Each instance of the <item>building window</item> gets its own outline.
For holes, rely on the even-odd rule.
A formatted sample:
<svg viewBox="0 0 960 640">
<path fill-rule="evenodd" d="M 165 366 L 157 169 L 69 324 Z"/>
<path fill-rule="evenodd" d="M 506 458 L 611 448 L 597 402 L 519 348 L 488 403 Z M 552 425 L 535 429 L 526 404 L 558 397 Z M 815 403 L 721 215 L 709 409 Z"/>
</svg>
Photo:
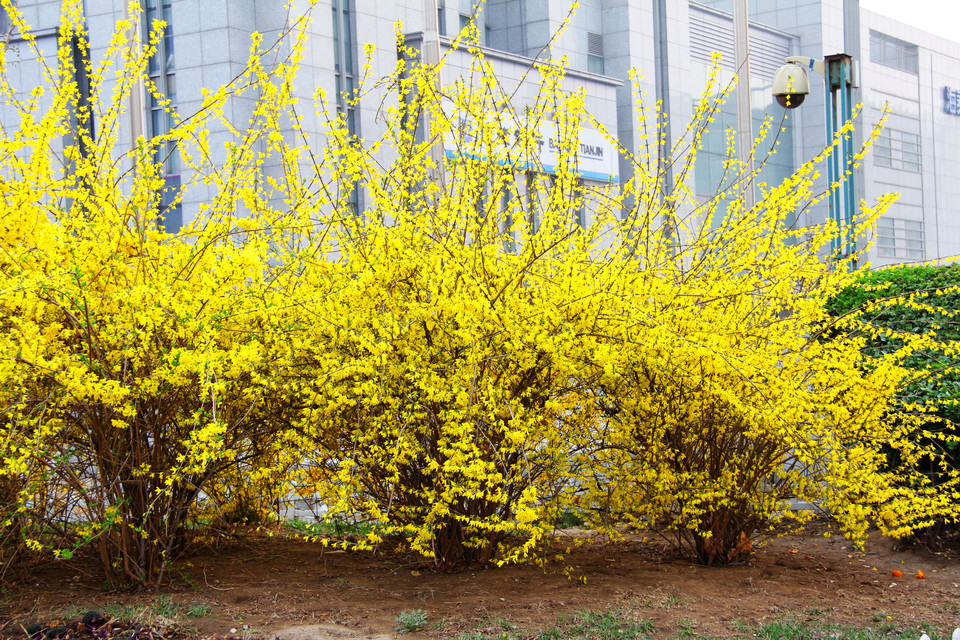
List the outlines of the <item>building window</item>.
<svg viewBox="0 0 960 640">
<path fill-rule="evenodd" d="M 354 100 L 356 89 L 356 75 L 354 49 L 354 27 L 351 15 L 351 0 L 332 0 L 332 12 L 334 43 L 334 58 L 337 112 L 344 117 L 348 131 L 353 136 L 358 135 L 357 116 Z M 359 212 L 359 185 L 355 183 L 348 187 L 350 196 L 350 206 L 354 213 Z"/>
<path fill-rule="evenodd" d="M 351 0 L 332 0 L 334 44 L 334 60 L 337 104 L 338 114 L 344 115 L 351 135 L 356 133 L 355 111 L 351 103 L 355 92 L 353 29 L 351 17 Z"/>
<path fill-rule="evenodd" d="M 923 221 L 887 217 L 883 217 L 878 220 L 877 231 L 877 248 L 879 257 L 923 260 L 925 256 Z"/>
<path fill-rule="evenodd" d="M 871 61 L 914 74 L 918 74 L 918 46 L 913 44 L 870 29 L 870 57 Z"/>
<path fill-rule="evenodd" d="M 588 71 L 594 73 L 604 75 L 604 63 L 603 36 L 599 34 L 587 32 L 587 55 Z"/>
<path fill-rule="evenodd" d="M 172 24 L 172 0 L 146 0 L 144 7 L 145 33 L 149 40 L 155 34 L 159 36 L 156 47 L 147 64 L 149 83 L 147 134 L 150 138 L 168 135 L 175 127 L 173 113 L 177 103 L 174 48 L 174 34 Z M 175 140 L 168 139 L 154 148 L 154 163 L 161 168 L 165 183 L 160 195 L 159 211 L 168 232 L 176 232 L 182 224 L 182 208 L 180 202 L 180 164 Z M 158 34 L 154 26 L 159 20 L 165 24 Z"/>
<path fill-rule="evenodd" d="M 463 30 L 467 28 L 470 23 L 471 16 L 464 14 L 459 14 L 459 31 L 463 33 Z"/>
<path fill-rule="evenodd" d="M 874 165 L 913 172 L 921 172 L 920 135 L 888 128 L 882 131 L 874 146 Z"/>
<path fill-rule="evenodd" d="M 438 34 L 441 36 L 446 36 L 447 34 L 446 28 L 445 11 L 445 0 L 438 0 Z"/>
</svg>

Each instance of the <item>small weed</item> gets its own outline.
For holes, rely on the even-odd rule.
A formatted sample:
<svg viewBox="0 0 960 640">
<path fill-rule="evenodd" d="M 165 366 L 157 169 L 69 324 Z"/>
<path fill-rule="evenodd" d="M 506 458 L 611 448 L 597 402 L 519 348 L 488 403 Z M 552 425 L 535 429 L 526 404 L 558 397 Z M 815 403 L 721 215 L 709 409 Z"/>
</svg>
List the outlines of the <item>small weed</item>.
<svg viewBox="0 0 960 640">
<path fill-rule="evenodd" d="M 686 597 L 672 593 L 665 593 L 658 588 L 653 592 L 643 597 L 641 606 L 648 608 L 660 609 L 667 610 L 679 608 L 686 608 L 690 603 Z"/>
<path fill-rule="evenodd" d="M 677 637 L 682 640 L 696 637 L 696 629 L 698 625 L 697 622 L 685 617 L 680 617 L 677 621 Z"/>
<path fill-rule="evenodd" d="M 498 616 L 482 620 L 478 623 L 475 630 L 458 635 L 456 640 L 519 640 L 523 636 L 517 630 L 518 627 L 505 618 Z"/>
<path fill-rule="evenodd" d="M 428 617 L 426 613 L 422 610 L 418 609 L 413 611 L 402 611 L 396 618 L 397 625 L 396 630 L 402 633 L 421 631 L 426 626 Z"/>
<path fill-rule="evenodd" d="M 132 605 L 125 605 L 109 604 L 103 607 L 103 614 L 111 619 L 127 621 L 140 619 L 146 611 L 146 609 Z"/>
<path fill-rule="evenodd" d="M 62 620 L 69 621 L 76 619 L 80 619 L 88 609 L 85 607 L 78 605 L 71 605 L 57 614 L 57 617 Z"/>
<path fill-rule="evenodd" d="M 199 593 L 201 589 L 199 585 L 195 584 L 191 579 L 191 576 L 189 572 L 181 572 L 180 579 L 196 593 Z"/>
<path fill-rule="evenodd" d="M 181 610 L 180 605 L 176 603 L 167 595 L 162 595 L 151 603 L 150 607 L 150 611 L 153 615 L 169 619 L 175 619 L 180 616 Z"/>
<path fill-rule="evenodd" d="M 660 601 L 655 604 L 656 608 L 664 609 L 668 610 L 685 606 L 685 601 L 679 596 L 675 594 L 665 594 L 660 600 Z"/>
<path fill-rule="evenodd" d="M 573 634 L 566 637 L 587 638 L 605 640 L 629 640 L 647 638 L 653 631 L 654 627 L 652 622 L 647 620 L 635 621 L 626 620 L 617 612 L 588 612 L 577 614 L 569 631 Z"/>
<path fill-rule="evenodd" d="M 192 617 L 204 617 L 210 614 L 213 608 L 209 605 L 203 604 L 194 604 L 187 607 L 186 612 L 187 616 Z"/>
<path fill-rule="evenodd" d="M 516 625 L 512 624 L 510 621 L 505 618 L 497 616 L 490 620 L 490 624 L 504 631 L 511 631 L 516 629 Z"/>
<path fill-rule="evenodd" d="M 814 620 L 823 619 L 826 615 L 825 610 L 819 607 L 815 606 L 811 606 L 806 609 L 805 613 L 809 621 L 810 620 Z"/>
</svg>

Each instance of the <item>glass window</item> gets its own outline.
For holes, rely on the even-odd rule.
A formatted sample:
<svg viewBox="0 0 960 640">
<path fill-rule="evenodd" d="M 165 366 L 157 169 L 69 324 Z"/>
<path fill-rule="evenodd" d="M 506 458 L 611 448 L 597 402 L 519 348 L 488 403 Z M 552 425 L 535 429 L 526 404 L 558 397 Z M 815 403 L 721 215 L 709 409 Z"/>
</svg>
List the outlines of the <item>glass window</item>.
<svg viewBox="0 0 960 640">
<path fill-rule="evenodd" d="M 350 135 L 358 135 L 358 120 L 355 106 L 352 99 L 355 95 L 356 74 L 354 54 L 354 26 L 352 21 L 350 0 L 331 0 L 334 41 L 334 61 L 337 113 L 344 117 Z M 356 213 L 360 211 L 358 182 L 342 186 L 352 211 Z M 441 2 L 440 14 L 443 11 Z"/>
<path fill-rule="evenodd" d="M 599 34 L 587 32 L 587 70 L 593 73 L 604 74 L 604 55 L 603 36 Z"/>
<path fill-rule="evenodd" d="M 918 74 L 919 58 L 917 45 L 893 37 L 870 29 L 870 57 L 871 61 L 914 74 Z"/>
<path fill-rule="evenodd" d="M 147 68 L 150 83 L 146 124 L 148 138 L 155 138 L 168 135 L 176 126 L 174 111 L 177 105 L 177 92 L 175 66 L 172 0 L 146 0 L 144 12 L 144 37 L 150 42 L 155 32 L 158 37 L 155 44 L 156 48 L 148 61 Z M 154 146 L 154 162 L 162 167 L 164 185 L 159 196 L 160 223 L 170 232 L 176 232 L 182 224 L 180 167 L 178 149 L 174 140 L 168 139 Z M 154 24 L 163 21 L 163 27 L 158 32 Z"/>
<path fill-rule="evenodd" d="M 604 74 L 604 59 L 601 57 L 588 54 L 588 71 L 592 73 L 600 74 Z"/>
<path fill-rule="evenodd" d="M 355 76 L 353 50 L 354 42 L 349 0 L 332 0 L 332 14 L 334 41 L 334 63 L 337 107 L 338 113 L 344 115 L 348 123 L 350 132 L 356 135 L 354 111 L 351 101 L 354 92 Z"/>
</svg>

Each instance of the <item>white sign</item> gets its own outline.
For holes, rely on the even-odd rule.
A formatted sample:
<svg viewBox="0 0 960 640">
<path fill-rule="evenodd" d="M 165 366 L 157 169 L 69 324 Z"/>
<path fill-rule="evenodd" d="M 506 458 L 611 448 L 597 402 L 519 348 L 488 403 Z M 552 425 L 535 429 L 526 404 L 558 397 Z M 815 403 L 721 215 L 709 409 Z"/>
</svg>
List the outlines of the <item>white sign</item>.
<svg viewBox="0 0 960 640">
<path fill-rule="evenodd" d="M 519 126 L 513 118 L 506 114 L 500 114 L 501 143 L 505 148 L 502 163 L 509 164 L 519 171 L 529 170 L 555 175 L 559 170 L 559 159 L 561 143 L 561 130 L 556 122 L 544 120 L 538 124 L 536 137 L 538 152 L 536 159 L 525 158 L 519 141 Z M 579 131 L 579 135 L 575 145 L 577 174 L 584 179 L 608 182 L 619 182 L 619 169 L 617 147 L 609 141 L 596 129 L 584 128 Z M 454 129 L 445 136 L 444 147 L 447 158 L 469 157 L 478 158 L 482 152 L 475 136 L 470 132 L 476 130 L 476 126 L 468 118 L 462 117 L 454 122 Z"/>
</svg>

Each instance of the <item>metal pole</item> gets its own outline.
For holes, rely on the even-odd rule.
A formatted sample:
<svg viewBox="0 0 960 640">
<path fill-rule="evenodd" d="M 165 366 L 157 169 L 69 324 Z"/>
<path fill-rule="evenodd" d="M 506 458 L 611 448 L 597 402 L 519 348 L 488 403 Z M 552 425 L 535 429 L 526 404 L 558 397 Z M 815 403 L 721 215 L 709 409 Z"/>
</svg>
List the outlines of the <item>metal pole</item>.
<svg viewBox="0 0 960 640">
<path fill-rule="evenodd" d="M 737 104 L 740 159 L 746 173 L 748 182 L 744 187 L 743 202 L 745 208 L 752 209 L 755 203 L 752 151 L 753 146 L 752 113 L 750 94 L 749 31 L 748 0 L 734 0 L 733 20 L 734 24 L 735 60 L 738 75 L 737 92 Z"/>
<path fill-rule="evenodd" d="M 828 179 L 831 187 L 839 183 L 830 195 L 830 217 L 837 224 L 837 233 L 831 243 L 834 258 L 839 259 L 852 255 L 856 250 L 854 233 L 855 183 L 852 165 L 853 155 L 853 142 L 849 134 L 845 134 L 833 150 L 828 161 Z M 826 102 L 827 128 L 827 144 L 832 145 L 836 134 L 844 124 L 852 118 L 852 58 L 845 54 L 836 54 L 825 57 L 825 78 L 828 97 Z"/>
</svg>

